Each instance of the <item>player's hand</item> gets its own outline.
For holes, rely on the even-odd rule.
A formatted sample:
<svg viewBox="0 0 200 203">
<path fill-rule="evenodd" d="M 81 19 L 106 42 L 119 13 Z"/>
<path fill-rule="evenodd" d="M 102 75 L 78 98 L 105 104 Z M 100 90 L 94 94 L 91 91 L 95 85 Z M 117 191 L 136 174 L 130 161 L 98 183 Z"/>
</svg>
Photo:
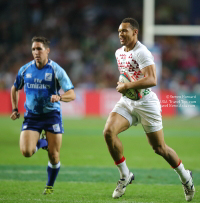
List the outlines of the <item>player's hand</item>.
<svg viewBox="0 0 200 203">
<path fill-rule="evenodd" d="M 52 95 L 51 97 L 51 101 L 52 103 L 60 101 L 60 96 L 58 95 Z"/>
<path fill-rule="evenodd" d="M 20 118 L 20 113 L 16 111 L 13 111 L 10 117 L 12 120 L 16 120 L 16 119 Z"/>
<path fill-rule="evenodd" d="M 117 82 L 117 85 L 116 90 L 120 93 L 124 94 L 125 93 L 127 89 L 125 83 L 119 82 Z"/>
</svg>

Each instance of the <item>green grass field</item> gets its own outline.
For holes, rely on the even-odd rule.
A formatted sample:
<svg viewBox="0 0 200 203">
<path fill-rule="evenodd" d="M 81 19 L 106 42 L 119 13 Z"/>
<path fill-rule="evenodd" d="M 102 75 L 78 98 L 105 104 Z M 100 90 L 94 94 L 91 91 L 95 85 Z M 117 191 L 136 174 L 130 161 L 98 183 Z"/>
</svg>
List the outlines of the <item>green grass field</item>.
<svg viewBox="0 0 200 203">
<path fill-rule="evenodd" d="M 114 164 L 108 152 L 102 133 L 106 119 L 96 118 L 74 119 L 64 119 L 64 126 L 65 130 L 61 152 L 61 169 L 54 187 L 55 191 L 53 195 L 44 196 L 42 194 L 46 181 L 46 167 L 48 160 L 46 151 L 40 149 L 32 158 L 26 158 L 21 155 L 19 149 L 19 137 L 21 126 L 23 119 L 13 121 L 7 117 L 0 117 L 0 127 L 1 131 L 0 140 L 0 202 L 10 203 L 49 202 L 61 203 L 62 202 L 100 202 L 145 203 L 179 203 L 186 202 L 184 197 L 183 190 L 177 175 L 165 161 L 159 156 L 155 154 L 149 145 L 145 135 L 141 126 L 133 127 L 119 135 L 124 145 L 124 154 L 127 160 L 127 164 L 132 172 L 135 174 L 135 180 L 133 184 L 128 186 L 125 195 L 119 199 L 114 200 L 111 196 L 114 189 L 119 178 L 118 170 Z M 187 120 L 182 118 L 164 118 L 163 123 L 166 143 L 174 149 L 182 160 L 185 167 L 193 171 L 194 182 L 196 190 L 195 196 L 192 202 L 200 202 L 200 149 L 199 145 L 200 141 L 200 118 Z"/>
</svg>

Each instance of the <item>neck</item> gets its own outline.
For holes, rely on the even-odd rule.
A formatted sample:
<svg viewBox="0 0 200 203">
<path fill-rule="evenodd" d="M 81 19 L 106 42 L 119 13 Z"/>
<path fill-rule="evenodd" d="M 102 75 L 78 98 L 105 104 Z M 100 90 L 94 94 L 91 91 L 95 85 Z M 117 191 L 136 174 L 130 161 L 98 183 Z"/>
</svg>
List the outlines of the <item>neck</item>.
<svg viewBox="0 0 200 203">
<path fill-rule="evenodd" d="M 36 64 L 37 68 L 41 69 L 48 63 L 48 59 L 44 60 L 46 61 L 40 62 L 36 62 Z"/>
<path fill-rule="evenodd" d="M 138 40 L 137 39 L 135 40 L 131 43 L 129 45 L 125 46 L 125 51 L 128 52 L 133 49 L 134 49 L 134 48 L 136 45 Z"/>
</svg>

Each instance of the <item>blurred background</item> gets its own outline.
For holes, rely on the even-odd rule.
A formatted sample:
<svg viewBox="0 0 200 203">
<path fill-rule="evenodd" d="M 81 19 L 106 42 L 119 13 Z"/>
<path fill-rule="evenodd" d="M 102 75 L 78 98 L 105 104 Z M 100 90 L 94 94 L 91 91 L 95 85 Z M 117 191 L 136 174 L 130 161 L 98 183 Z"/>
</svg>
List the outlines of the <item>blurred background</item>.
<svg viewBox="0 0 200 203">
<path fill-rule="evenodd" d="M 128 0 L 124 1 L 118 0 L 22 0 L 0 0 L 0 95 L 3 96 L 9 91 L 21 66 L 33 59 L 31 53 L 31 40 L 33 36 L 44 36 L 51 41 L 51 51 L 49 57 L 63 67 L 71 79 L 74 85 L 78 95 L 77 100 L 69 107 L 65 107 L 66 115 L 76 115 L 72 112 L 78 111 L 77 115 L 103 115 L 107 115 L 121 95 L 116 95 L 115 89 L 119 74 L 115 57 L 115 51 L 121 46 L 118 37 L 118 27 L 124 17 L 134 17 L 140 24 L 139 40 L 145 44 L 152 51 L 157 62 L 159 84 L 157 90 L 160 90 L 160 98 L 163 105 L 163 115 L 170 115 L 185 114 L 191 116 L 199 116 L 200 108 L 200 36 L 198 35 L 163 35 L 153 35 L 153 46 L 148 46 L 144 38 L 143 28 L 145 16 L 143 11 L 145 0 Z M 154 25 L 191 25 L 196 26 L 200 24 L 200 15 L 199 11 L 200 3 L 198 0 L 183 0 L 179 1 L 167 0 L 148 1 L 154 2 L 153 21 Z M 170 99 L 180 102 L 182 97 L 187 103 L 193 101 L 193 106 L 181 106 L 169 107 Z M 6 102 L 2 102 L 0 110 L 0 114 L 11 112 L 11 106 L 2 106 Z M 173 97 L 178 95 L 180 96 L 179 100 Z M 24 103 L 24 97 L 22 96 L 21 102 Z M 84 104 L 79 102 L 84 100 Z"/>
</svg>

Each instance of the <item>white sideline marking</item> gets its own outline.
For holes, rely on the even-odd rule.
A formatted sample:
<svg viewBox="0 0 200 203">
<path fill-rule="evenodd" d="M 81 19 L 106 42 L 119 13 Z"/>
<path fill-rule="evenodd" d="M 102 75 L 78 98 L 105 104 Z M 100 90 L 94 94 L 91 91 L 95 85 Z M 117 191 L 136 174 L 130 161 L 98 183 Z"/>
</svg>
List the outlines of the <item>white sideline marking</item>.
<svg viewBox="0 0 200 203">
<path fill-rule="evenodd" d="M 0 173 L 7 173 L 12 174 L 10 173 L 25 174 L 46 174 L 46 170 L 40 170 L 42 171 L 34 170 L 0 170 Z M 85 174 L 85 171 L 60 171 L 59 174 L 82 174 L 80 173 Z M 88 172 L 93 175 L 99 174 L 99 170 L 98 172 L 92 171 Z M 114 172 L 105 171 L 102 173 L 112 175 L 113 173 Z"/>
<path fill-rule="evenodd" d="M 45 202 L 57 202 L 57 200 L 53 200 L 47 199 L 49 200 L 43 199 L 17 199 L 17 201 L 38 201 L 42 202 L 40 201 Z M 16 201 L 16 199 L 6 198 L 0 198 L 0 201 L 4 201 L 2 200 L 7 201 Z"/>
<path fill-rule="evenodd" d="M 19 201 L 31 201 L 46 202 L 58 202 L 58 200 L 43 199 L 17 199 Z M 16 199 L 7 198 L 0 198 L 0 201 L 16 201 Z M 133 201 L 133 202 L 130 203 L 154 203 L 152 202 L 138 202 Z M 127 200 L 123 201 L 120 201 L 120 203 L 127 203 L 131 201 L 125 201 Z M 73 200 L 73 202 L 81 202 L 79 201 Z M 92 201 L 88 201 L 86 202 L 90 202 Z M 61 202 L 63 202 L 62 199 Z M 93 201 L 91 202 L 93 203 Z"/>
</svg>

